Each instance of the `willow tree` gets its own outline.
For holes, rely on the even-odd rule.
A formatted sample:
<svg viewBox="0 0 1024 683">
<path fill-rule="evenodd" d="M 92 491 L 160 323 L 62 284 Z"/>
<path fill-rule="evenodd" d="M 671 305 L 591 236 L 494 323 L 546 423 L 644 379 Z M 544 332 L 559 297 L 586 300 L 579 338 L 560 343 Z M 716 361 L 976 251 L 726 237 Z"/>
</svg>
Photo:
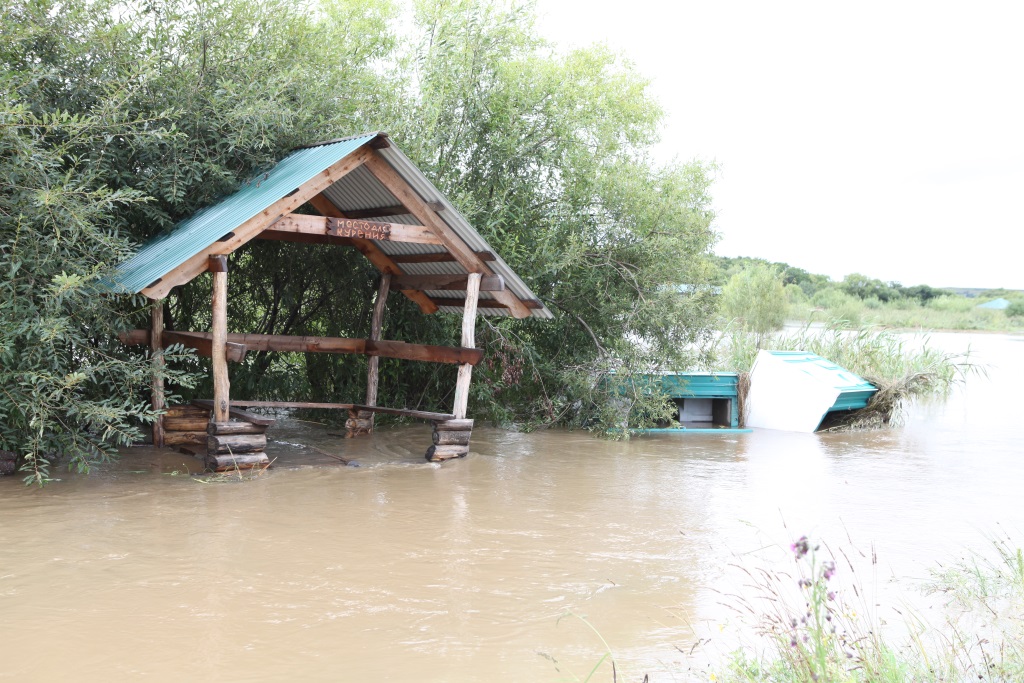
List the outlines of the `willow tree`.
<svg viewBox="0 0 1024 683">
<path fill-rule="evenodd" d="M 380 0 L 173 0 L 128 5 L 111 0 L 0 0 L 0 69 L 5 75 L 4 114 L 44 123 L 56 117 L 67 124 L 4 128 L 3 167 L 10 170 L 0 221 L 0 285 L 15 293 L 18 275 L 67 302 L 71 286 L 87 288 L 129 249 L 237 188 L 298 145 L 367 130 L 387 130 L 557 314 L 554 322 L 504 320 L 487 324 L 481 335 L 489 352 L 472 400 L 476 413 L 503 422 L 607 424 L 634 402 L 650 415 L 658 409 L 656 397 L 623 395 L 633 373 L 683 365 L 713 317 L 705 259 L 712 242 L 708 168 L 698 163 L 657 166 L 649 156 L 663 118 L 642 77 L 616 55 L 601 47 L 559 53 L 536 37 L 532 9 L 489 0 L 437 0 L 406 5 Z M 354 250 L 313 249 L 256 241 L 234 256 L 230 324 L 240 332 L 364 336 L 371 298 L 347 294 L 372 291 L 376 273 Z M 68 303 L 59 315 L 40 317 L 41 308 L 4 306 L 2 354 L 21 353 L 30 338 L 9 342 L 36 318 L 48 329 L 74 329 L 77 340 L 49 359 L 51 377 L 66 378 L 91 396 L 118 397 L 125 405 L 104 404 L 113 425 L 143 419 L 138 362 L 109 341 L 113 330 L 144 314 L 140 301 L 87 297 L 95 320 Z M 359 359 L 251 354 L 231 377 L 240 398 L 267 396 L 338 400 L 360 395 L 365 377 Z M 20 384 L 44 361 L 28 353 L 23 375 L 0 374 L 7 397 L 1 424 L 16 410 L 21 417 L 0 431 L 0 448 L 81 452 L 82 464 L 116 441 L 100 422 L 57 427 L 53 411 L 34 419 L 22 409 L 43 392 Z M 443 409 L 451 383 L 441 369 L 415 369 L 383 362 L 380 399 L 394 405 Z M 389 337 L 449 342 L 459 321 L 425 316 L 399 299 L 384 322 Z M 171 293 L 164 318 L 176 329 L 203 329 L 208 323 L 208 284 L 201 278 Z M 11 250 L 30 221 L 38 235 L 61 245 L 30 267 Z M 100 351 L 122 380 L 73 374 L 82 357 Z M 50 210 L 56 189 L 75 217 L 82 238 Z M 69 438 L 86 433 L 99 446 L 76 451 Z M 66 435 L 44 445 L 32 442 L 31 434 Z M 186 398 L 210 389 L 175 385 Z M 182 369 L 202 370 L 203 360 L 192 358 Z"/>
</svg>

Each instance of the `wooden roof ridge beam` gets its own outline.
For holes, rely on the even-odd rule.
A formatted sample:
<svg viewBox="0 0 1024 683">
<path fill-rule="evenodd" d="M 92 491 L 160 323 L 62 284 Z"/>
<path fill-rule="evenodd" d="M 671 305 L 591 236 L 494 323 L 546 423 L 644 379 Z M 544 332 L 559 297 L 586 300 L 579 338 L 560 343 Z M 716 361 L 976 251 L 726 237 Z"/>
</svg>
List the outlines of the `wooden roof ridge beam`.
<svg viewBox="0 0 1024 683">
<path fill-rule="evenodd" d="M 232 230 L 230 238 L 223 241 L 216 241 L 163 276 L 154 284 L 143 289 L 142 293 L 150 299 L 164 299 L 172 288 L 190 281 L 207 269 L 209 256 L 230 254 L 254 238 L 264 229 L 284 214 L 290 213 L 319 194 L 325 189 L 356 168 L 360 167 L 376 153 L 371 147 L 363 146 L 319 173 L 300 187 L 292 194 L 282 198 Z"/>
<path fill-rule="evenodd" d="M 442 244 L 468 272 L 489 275 L 495 274 L 459 236 L 400 175 L 383 156 L 375 152 L 364 165 L 393 195 L 401 203 L 410 209 L 411 214 L 423 225 L 432 229 L 441 240 Z M 506 305 L 515 318 L 524 318 L 530 316 L 530 309 L 510 290 L 494 293 L 495 298 Z"/>
<path fill-rule="evenodd" d="M 394 276 L 404 274 L 403 270 L 384 252 L 372 240 L 362 239 L 352 239 L 352 245 L 364 255 L 380 272 L 390 274 Z M 343 218 L 344 214 L 323 194 L 319 194 L 310 198 L 309 203 L 316 210 L 325 216 Z M 414 290 L 400 290 L 402 294 L 418 305 L 421 311 L 426 314 L 436 313 L 438 309 L 422 291 Z"/>
<path fill-rule="evenodd" d="M 368 221 L 338 217 L 316 216 L 289 213 L 282 216 L 266 229 L 279 233 L 286 232 L 349 238 L 438 245 L 442 243 L 432 230 L 424 226 Z"/>
<path fill-rule="evenodd" d="M 466 291 L 468 286 L 468 274 L 425 274 L 423 275 L 404 275 L 395 277 L 392 284 L 397 287 L 407 287 L 422 290 L 449 290 Z M 494 292 L 505 290 L 505 282 L 503 277 L 499 275 L 489 275 L 481 278 L 479 291 Z"/>
</svg>

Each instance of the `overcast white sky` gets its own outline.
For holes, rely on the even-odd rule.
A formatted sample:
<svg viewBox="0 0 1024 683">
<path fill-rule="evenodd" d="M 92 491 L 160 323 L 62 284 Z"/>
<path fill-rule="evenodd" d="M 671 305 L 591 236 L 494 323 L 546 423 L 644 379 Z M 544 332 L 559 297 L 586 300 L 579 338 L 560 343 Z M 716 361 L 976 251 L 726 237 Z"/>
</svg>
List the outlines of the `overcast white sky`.
<svg viewBox="0 0 1024 683">
<path fill-rule="evenodd" d="M 906 285 L 1024 288 L 1024 2 L 818 2 L 603 0 L 538 0 L 541 33 L 564 47 L 605 42 L 653 79 L 653 93 L 670 114 L 657 153 L 664 158 L 717 160 L 721 168 L 713 189 L 719 254 L 755 256 L 785 262 L 838 279 L 853 271 Z"/>
</svg>

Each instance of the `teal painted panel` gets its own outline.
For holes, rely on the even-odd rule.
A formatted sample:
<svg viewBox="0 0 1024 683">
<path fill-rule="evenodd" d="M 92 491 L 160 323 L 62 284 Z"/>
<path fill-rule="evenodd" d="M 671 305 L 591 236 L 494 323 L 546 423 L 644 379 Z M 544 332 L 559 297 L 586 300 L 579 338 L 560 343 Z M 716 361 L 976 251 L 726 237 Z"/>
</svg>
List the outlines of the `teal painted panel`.
<svg viewBox="0 0 1024 683">
<path fill-rule="evenodd" d="M 298 150 L 289 155 L 268 172 L 260 174 L 247 182 L 235 193 L 179 223 L 169 232 L 159 235 L 146 244 L 129 260 L 119 265 L 116 271 L 102 282 L 109 288 L 117 293 L 138 293 L 212 244 L 309 181 L 377 136 L 373 133 L 331 143 Z"/>
<path fill-rule="evenodd" d="M 826 385 L 838 389 L 840 393 L 832 407 L 827 412 L 859 409 L 866 407 L 872 395 L 877 392 L 877 388 L 859 376 L 826 359 L 811 353 L 799 351 L 770 351 L 771 355 L 781 359 L 805 372 Z"/>
<path fill-rule="evenodd" d="M 661 384 L 663 389 L 671 398 L 728 398 L 737 396 L 737 373 L 698 373 L 674 373 L 661 376 Z"/>
</svg>

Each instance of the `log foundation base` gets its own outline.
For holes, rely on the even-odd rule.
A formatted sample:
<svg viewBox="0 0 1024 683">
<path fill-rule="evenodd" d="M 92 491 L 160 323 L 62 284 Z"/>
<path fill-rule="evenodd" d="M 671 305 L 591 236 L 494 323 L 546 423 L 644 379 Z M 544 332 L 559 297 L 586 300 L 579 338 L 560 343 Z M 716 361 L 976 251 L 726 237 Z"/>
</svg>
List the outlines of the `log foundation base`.
<svg viewBox="0 0 1024 683">
<path fill-rule="evenodd" d="M 220 472 L 265 467 L 269 465 L 269 459 L 265 452 L 267 442 L 266 435 L 267 424 L 257 424 L 244 420 L 217 422 L 211 420 L 212 408 L 192 404 L 186 405 L 168 406 L 166 410 L 164 441 L 167 446 L 172 446 L 203 461 L 208 470 Z M 273 422 L 261 418 L 260 422 Z M 245 413 L 234 411 L 244 417 Z M 259 416 L 248 416 L 254 420 Z"/>
<path fill-rule="evenodd" d="M 474 420 L 468 419 L 453 419 L 442 421 L 434 421 L 432 439 L 434 444 L 426 451 L 425 460 L 432 462 L 442 462 L 447 460 L 466 456 L 469 451 L 469 444 Z"/>
<path fill-rule="evenodd" d="M 350 410 L 348 419 L 346 422 L 346 438 L 352 438 L 367 435 L 373 432 L 373 413 L 368 411 Z"/>
</svg>

